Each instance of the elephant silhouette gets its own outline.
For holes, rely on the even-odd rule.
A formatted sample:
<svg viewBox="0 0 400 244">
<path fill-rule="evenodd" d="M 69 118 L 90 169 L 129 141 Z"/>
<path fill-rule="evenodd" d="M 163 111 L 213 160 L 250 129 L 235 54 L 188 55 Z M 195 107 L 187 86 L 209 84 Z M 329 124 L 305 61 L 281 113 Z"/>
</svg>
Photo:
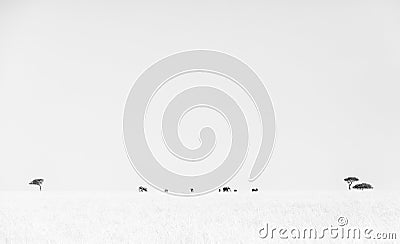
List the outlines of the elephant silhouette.
<svg viewBox="0 0 400 244">
<path fill-rule="evenodd" d="M 223 192 L 231 192 L 231 188 L 229 187 L 223 187 Z"/>
</svg>

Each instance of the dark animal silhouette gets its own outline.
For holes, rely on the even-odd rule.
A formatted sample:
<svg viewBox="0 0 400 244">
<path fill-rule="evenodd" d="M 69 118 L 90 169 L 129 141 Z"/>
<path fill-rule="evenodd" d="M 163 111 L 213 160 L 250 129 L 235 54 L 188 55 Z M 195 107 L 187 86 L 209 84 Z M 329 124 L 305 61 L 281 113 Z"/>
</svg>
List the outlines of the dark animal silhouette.
<svg viewBox="0 0 400 244">
<path fill-rule="evenodd" d="M 234 188 L 234 192 L 237 192 L 236 188 L 235 190 Z"/>
<path fill-rule="evenodd" d="M 164 192 L 168 192 L 168 189 L 165 189 Z"/>
<path fill-rule="evenodd" d="M 360 180 L 356 177 L 348 177 L 343 180 L 345 181 L 349 184 L 348 185 L 349 190 L 351 190 L 351 186 L 353 182 L 359 181 Z"/>
<path fill-rule="evenodd" d="M 360 183 L 362 184 L 357 184 L 352 187 L 354 189 L 360 190 L 369 189 L 373 189 L 372 185 L 371 185 L 367 183 Z"/>
<path fill-rule="evenodd" d="M 223 192 L 231 192 L 231 188 L 229 187 L 223 187 Z"/>
<path fill-rule="evenodd" d="M 254 188 L 253 187 L 252 192 L 258 192 L 258 188 Z"/>
<path fill-rule="evenodd" d="M 194 189 L 192 188 L 190 188 L 190 192 L 193 193 L 194 191 Z"/>
<path fill-rule="evenodd" d="M 29 184 L 34 185 L 38 185 L 40 188 L 40 192 L 42 188 L 41 186 L 43 184 L 44 180 L 45 179 L 34 179 L 34 180 L 29 183 Z"/>
<path fill-rule="evenodd" d="M 218 189 L 219 192 L 221 192 L 221 189 Z"/>
<path fill-rule="evenodd" d="M 144 186 L 140 186 L 138 190 L 140 191 L 138 192 L 147 192 L 147 188 L 143 187 Z"/>
</svg>

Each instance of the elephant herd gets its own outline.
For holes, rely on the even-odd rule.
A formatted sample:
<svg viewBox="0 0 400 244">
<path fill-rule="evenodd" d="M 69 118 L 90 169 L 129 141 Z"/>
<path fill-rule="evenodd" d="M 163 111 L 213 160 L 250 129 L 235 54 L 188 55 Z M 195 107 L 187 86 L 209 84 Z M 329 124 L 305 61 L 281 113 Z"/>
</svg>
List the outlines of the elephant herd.
<svg viewBox="0 0 400 244">
<path fill-rule="evenodd" d="M 221 189 L 218 189 L 219 192 L 230 192 L 232 191 L 230 187 L 223 187 L 221 191 Z M 139 192 L 146 192 L 148 191 L 146 187 L 140 186 L 138 189 Z M 258 188 L 253 188 L 252 187 L 251 192 L 258 192 Z M 192 188 L 190 188 L 190 193 L 194 193 L 194 189 Z M 164 192 L 168 193 L 168 189 L 164 189 Z M 237 192 L 237 189 L 234 189 L 233 192 Z"/>
</svg>

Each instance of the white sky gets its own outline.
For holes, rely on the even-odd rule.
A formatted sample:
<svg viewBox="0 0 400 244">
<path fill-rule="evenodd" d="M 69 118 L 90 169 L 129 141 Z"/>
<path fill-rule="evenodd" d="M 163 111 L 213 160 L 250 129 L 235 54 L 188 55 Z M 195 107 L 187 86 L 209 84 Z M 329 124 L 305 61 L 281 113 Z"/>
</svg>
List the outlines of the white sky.
<svg viewBox="0 0 400 244">
<path fill-rule="evenodd" d="M 45 178 L 44 189 L 53 190 L 129 190 L 146 183 L 132 169 L 125 152 L 122 139 L 122 114 L 126 97 L 136 78 L 148 67 L 159 59 L 180 51 L 194 49 L 209 49 L 222 51 L 237 57 L 252 67 L 265 83 L 274 103 L 277 120 L 277 136 L 274 154 L 264 174 L 255 183 L 246 182 L 249 171 L 242 170 L 230 184 L 244 189 L 255 186 L 268 190 L 347 190 L 343 178 L 354 175 L 380 189 L 399 189 L 400 101 L 400 1 L 332 1 L 328 4 L 321 1 L 256 1 L 251 3 L 242 1 L 200 1 L 189 3 L 185 1 L 138 1 L 128 3 L 121 1 L 2 1 L 0 6 L 0 190 L 16 190 L 33 189 L 27 183 L 36 176 Z"/>
</svg>

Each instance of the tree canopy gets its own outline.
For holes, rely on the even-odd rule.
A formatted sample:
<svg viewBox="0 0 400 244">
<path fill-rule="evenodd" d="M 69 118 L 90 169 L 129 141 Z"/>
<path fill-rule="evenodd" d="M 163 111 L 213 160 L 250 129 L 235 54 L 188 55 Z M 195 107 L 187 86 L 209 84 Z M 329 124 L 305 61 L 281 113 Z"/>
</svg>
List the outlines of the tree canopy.
<svg viewBox="0 0 400 244">
<path fill-rule="evenodd" d="M 356 177 L 348 177 L 343 180 L 347 182 L 352 182 L 360 180 Z"/>
<path fill-rule="evenodd" d="M 28 184 L 41 185 L 44 181 L 44 179 L 36 179 L 34 180 Z"/>
<path fill-rule="evenodd" d="M 368 189 L 373 189 L 372 185 L 371 185 L 367 183 L 360 183 L 362 184 L 357 184 L 353 186 L 353 189 L 361 189 L 359 190 Z"/>
</svg>

